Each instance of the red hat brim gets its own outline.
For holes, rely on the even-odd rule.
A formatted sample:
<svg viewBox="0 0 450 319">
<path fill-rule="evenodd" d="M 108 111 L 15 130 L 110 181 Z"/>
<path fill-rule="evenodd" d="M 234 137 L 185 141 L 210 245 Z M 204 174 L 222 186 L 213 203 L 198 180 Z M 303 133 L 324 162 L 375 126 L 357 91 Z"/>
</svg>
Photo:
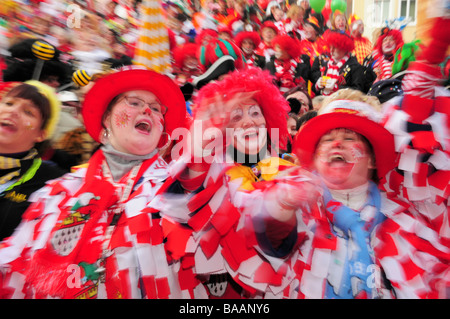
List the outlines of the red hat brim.
<svg viewBox="0 0 450 319">
<path fill-rule="evenodd" d="M 380 179 L 384 177 L 396 164 L 396 157 L 394 139 L 393 135 L 382 126 L 368 119 L 357 115 L 342 113 L 325 113 L 317 116 L 308 121 L 300 130 L 296 136 L 293 145 L 293 151 L 297 156 L 302 166 L 313 168 L 314 162 L 314 154 L 318 143 L 321 137 L 329 131 L 336 128 L 346 128 L 362 135 L 372 144 L 376 162 L 377 174 Z"/>
<path fill-rule="evenodd" d="M 131 69 L 113 73 L 97 80 L 93 87 L 89 91 L 86 95 L 82 109 L 82 113 L 86 130 L 95 141 L 100 142 L 100 135 L 103 129 L 102 122 L 103 115 L 112 99 L 120 94 L 130 91 L 139 90 L 143 90 L 151 92 L 168 108 L 167 112 L 164 116 L 165 122 L 165 132 L 170 135 L 175 128 L 183 126 L 186 116 L 186 107 L 184 97 L 180 89 L 169 77 L 150 70 L 142 69 Z"/>
</svg>

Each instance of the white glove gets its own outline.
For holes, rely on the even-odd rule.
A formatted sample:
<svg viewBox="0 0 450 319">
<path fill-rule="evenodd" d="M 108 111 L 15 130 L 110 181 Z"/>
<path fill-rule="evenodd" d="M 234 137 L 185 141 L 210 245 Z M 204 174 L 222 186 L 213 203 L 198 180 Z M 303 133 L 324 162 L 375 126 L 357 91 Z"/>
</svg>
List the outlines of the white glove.
<svg viewBox="0 0 450 319">
<path fill-rule="evenodd" d="M 328 80 L 327 78 L 325 85 L 325 89 L 332 90 L 334 88 L 337 81 L 337 79 L 333 79 L 329 78 Z"/>
<path fill-rule="evenodd" d="M 317 80 L 316 84 L 315 84 L 318 89 L 322 89 L 326 86 L 324 86 L 324 81 L 323 77 L 321 77 Z"/>
</svg>

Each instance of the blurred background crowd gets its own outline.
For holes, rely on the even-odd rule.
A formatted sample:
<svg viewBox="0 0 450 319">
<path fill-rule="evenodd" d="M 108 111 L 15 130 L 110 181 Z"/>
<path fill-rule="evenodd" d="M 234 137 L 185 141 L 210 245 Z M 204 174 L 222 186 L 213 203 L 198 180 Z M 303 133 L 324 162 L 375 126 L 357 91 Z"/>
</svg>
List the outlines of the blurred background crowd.
<svg viewBox="0 0 450 319">
<path fill-rule="evenodd" d="M 352 88 L 376 97 L 382 102 L 402 93 L 401 84 L 403 73 L 427 39 L 427 20 L 422 15 L 428 1 L 366 1 L 362 2 L 338 0 L 211 0 L 153 1 L 160 8 L 170 49 L 171 64 L 168 73 L 183 91 L 188 111 L 192 115 L 193 98 L 203 85 L 234 69 L 249 67 L 257 67 L 269 70 L 291 107 L 288 125 L 293 137 L 304 120 L 315 115 L 323 98 L 341 88 Z M 62 111 L 56 132 L 41 152 L 45 159 L 51 159 L 68 171 L 71 166 L 86 162 L 96 145 L 84 131 L 80 111 L 84 95 L 90 87 L 89 80 L 108 69 L 133 64 L 142 29 L 144 13 L 142 0 L 2 0 L 0 11 L 0 82 L 31 80 L 40 60 L 31 49 L 36 40 L 41 40 L 55 48 L 54 56 L 43 64 L 37 79 L 57 89 L 62 105 Z M 448 79 L 448 57 L 441 65 L 444 76 Z M 233 56 L 233 63 L 227 65 L 222 56 Z M 369 24 L 362 18 L 372 11 Z M 339 67 L 339 72 L 333 74 L 333 67 Z"/>
</svg>

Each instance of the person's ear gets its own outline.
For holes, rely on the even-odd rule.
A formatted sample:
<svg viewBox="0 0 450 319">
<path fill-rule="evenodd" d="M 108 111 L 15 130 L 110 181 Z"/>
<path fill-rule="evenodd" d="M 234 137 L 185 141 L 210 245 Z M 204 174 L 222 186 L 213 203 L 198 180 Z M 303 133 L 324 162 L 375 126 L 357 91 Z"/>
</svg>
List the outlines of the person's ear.
<svg viewBox="0 0 450 319">
<path fill-rule="evenodd" d="M 46 139 L 47 135 L 47 131 L 43 129 L 42 129 L 35 139 L 35 143 L 39 143 L 42 142 Z"/>
<path fill-rule="evenodd" d="M 376 169 L 376 160 L 374 155 L 370 156 L 368 164 L 368 168 L 371 169 Z"/>
</svg>

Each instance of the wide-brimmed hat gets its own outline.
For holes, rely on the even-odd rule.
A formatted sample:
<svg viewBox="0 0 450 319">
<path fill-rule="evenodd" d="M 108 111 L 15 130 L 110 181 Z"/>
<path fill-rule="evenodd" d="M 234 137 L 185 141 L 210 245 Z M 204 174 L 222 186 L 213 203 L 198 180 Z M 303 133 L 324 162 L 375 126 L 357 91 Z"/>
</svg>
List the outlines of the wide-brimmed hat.
<svg viewBox="0 0 450 319">
<path fill-rule="evenodd" d="M 170 135 L 175 128 L 183 126 L 186 116 L 186 107 L 184 97 L 181 91 L 174 81 L 167 76 L 144 68 L 130 66 L 115 71 L 103 77 L 99 78 L 88 92 L 85 97 L 82 109 L 82 113 L 85 125 L 87 131 L 95 141 L 100 142 L 100 136 L 103 128 L 102 123 L 103 115 L 111 101 L 118 95 L 129 91 L 138 90 L 143 90 L 148 91 L 156 95 L 160 102 L 167 107 L 167 112 L 164 116 L 165 122 L 165 132 Z"/>
<path fill-rule="evenodd" d="M 392 134 L 380 124 L 382 115 L 367 104 L 363 102 L 347 100 L 335 100 L 320 110 L 320 114 L 308 121 L 300 130 L 295 138 L 293 146 L 293 151 L 298 157 L 301 164 L 309 168 L 313 168 L 315 150 L 321 137 L 329 131 L 336 128 L 346 128 L 362 135 L 368 140 L 373 149 L 376 162 L 377 174 L 379 178 L 384 177 L 388 171 L 394 168 L 396 164 L 396 157 L 394 139 Z"/>
</svg>

